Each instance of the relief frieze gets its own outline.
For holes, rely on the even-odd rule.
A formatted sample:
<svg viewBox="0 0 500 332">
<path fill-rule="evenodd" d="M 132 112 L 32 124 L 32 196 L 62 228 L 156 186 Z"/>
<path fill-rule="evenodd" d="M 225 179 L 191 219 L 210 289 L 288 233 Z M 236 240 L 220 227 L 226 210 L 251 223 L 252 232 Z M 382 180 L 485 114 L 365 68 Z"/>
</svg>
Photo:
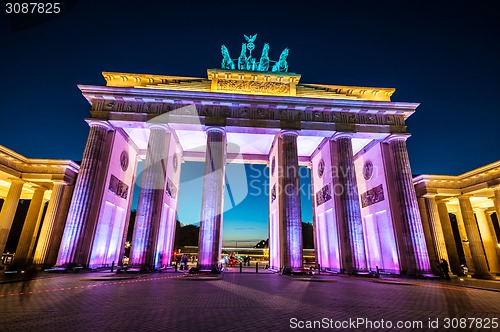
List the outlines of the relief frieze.
<svg viewBox="0 0 500 332">
<path fill-rule="evenodd" d="M 260 106 L 252 107 L 225 106 L 215 105 L 204 105 L 196 104 L 195 107 L 184 107 L 192 104 L 176 104 L 148 102 L 113 101 L 98 99 L 92 101 L 92 111 L 135 113 L 162 114 L 169 112 L 180 115 L 214 117 L 272 120 L 307 121 L 320 122 L 350 124 L 389 125 L 405 126 L 404 115 L 395 114 L 362 114 L 349 112 L 349 108 L 342 111 L 332 111 L 329 107 L 323 110 L 313 109 L 300 110 L 293 108 L 279 108 L 271 107 L 265 108 Z"/>
</svg>

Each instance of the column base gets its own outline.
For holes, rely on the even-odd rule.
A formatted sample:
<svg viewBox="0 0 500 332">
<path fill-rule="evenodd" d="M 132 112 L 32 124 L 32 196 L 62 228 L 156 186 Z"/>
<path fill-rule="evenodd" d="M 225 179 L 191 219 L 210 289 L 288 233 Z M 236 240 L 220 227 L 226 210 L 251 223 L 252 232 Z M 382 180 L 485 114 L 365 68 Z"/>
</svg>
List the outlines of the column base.
<svg viewBox="0 0 500 332">
<path fill-rule="evenodd" d="M 310 272 L 310 270 L 308 269 L 304 269 L 302 266 L 298 267 L 294 267 L 286 266 L 281 269 L 280 270 L 282 275 L 303 274 L 309 274 Z"/>
<path fill-rule="evenodd" d="M 489 274 L 480 273 L 476 273 L 478 274 L 472 274 L 472 276 L 473 278 L 489 280 L 496 280 L 496 277 L 494 275 L 487 273 Z"/>
<path fill-rule="evenodd" d="M 211 264 L 213 265 L 197 265 L 196 268 L 192 268 L 189 272 L 191 274 L 199 274 L 197 273 L 204 274 L 220 274 L 221 272 L 221 267 L 216 264 Z"/>
</svg>

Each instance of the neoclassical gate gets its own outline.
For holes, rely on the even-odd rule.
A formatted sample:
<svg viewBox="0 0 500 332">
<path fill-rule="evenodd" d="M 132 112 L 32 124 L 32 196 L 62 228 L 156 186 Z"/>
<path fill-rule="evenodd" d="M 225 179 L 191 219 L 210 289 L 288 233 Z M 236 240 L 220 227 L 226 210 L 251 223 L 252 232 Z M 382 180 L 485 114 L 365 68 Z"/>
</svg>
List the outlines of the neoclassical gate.
<svg viewBox="0 0 500 332">
<path fill-rule="evenodd" d="M 404 121 L 413 114 L 418 104 L 390 101 L 395 89 L 299 83 L 301 76 L 287 72 L 286 49 L 275 63 L 264 57 L 270 49 L 267 45 L 259 62 L 249 56 L 232 60 L 224 46 L 222 68 L 208 70 L 205 78 L 105 72 L 106 86 L 79 85 L 80 90 L 91 105 L 89 123 L 90 131 L 68 216 L 57 264 L 76 263 L 95 268 L 122 259 L 138 159 L 145 160 L 131 250 L 130 264 L 152 270 L 170 262 L 173 242 L 182 161 L 205 161 L 202 205 L 200 214 L 199 269 L 213 269 L 220 259 L 225 186 L 227 160 L 237 163 L 266 163 L 270 174 L 269 203 L 269 248 L 271 269 L 301 269 L 303 260 L 298 165 L 310 166 L 313 192 L 313 219 L 316 260 L 323 270 L 355 273 L 378 269 L 389 272 L 414 274 L 430 272 L 429 263 L 405 142 L 409 136 Z M 267 60 L 271 65 L 261 66 Z"/>
</svg>

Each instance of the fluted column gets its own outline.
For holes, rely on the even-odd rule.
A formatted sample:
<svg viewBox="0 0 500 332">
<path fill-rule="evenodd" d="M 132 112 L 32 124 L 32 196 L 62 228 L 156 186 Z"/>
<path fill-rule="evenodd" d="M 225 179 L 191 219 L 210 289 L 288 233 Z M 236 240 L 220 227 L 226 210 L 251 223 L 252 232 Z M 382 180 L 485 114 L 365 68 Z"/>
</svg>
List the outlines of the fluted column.
<svg viewBox="0 0 500 332">
<path fill-rule="evenodd" d="M 480 234 L 469 197 L 465 196 L 460 196 L 458 198 L 468 240 L 474 266 L 474 277 L 485 278 L 492 278 L 489 272 L 485 254 L 483 248 Z"/>
<path fill-rule="evenodd" d="M 466 266 L 467 266 L 469 271 L 475 271 L 474 264 L 468 240 L 467 239 L 467 234 L 465 228 L 464 222 L 462 216 L 459 203 L 458 204 L 458 208 L 455 214 L 456 219 L 463 251 L 465 256 Z"/>
<path fill-rule="evenodd" d="M 421 219 L 419 214 L 418 205 L 409 160 L 406 144 L 406 140 L 407 136 L 399 135 L 392 135 L 387 141 L 390 148 L 396 182 L 394 184 L 398 198 L 397 202 L 401 212 L 401 221 L 403 225 L 403 233 L 407 256 L 409 261 L 408 273 L 413 273 L 417 274 L 430 272 L 430 266 Z"/>
<path fill-rule="evenodd" d="M 63 192 L 66 184 L 63 182 L 54 182 L 53 187 L 46 213 L 44 218 L 40 232 L 39 238 L 37 243 L 34 255 L 34 264 L 45 264 L 45 260 L 47 256 L 48 251 L 51 245 L 55 221 L 57 217 L 60 204 Z"/>
<path fill-rule="evenodd" d="M 283 188 L 280 188 L 284 196 L 284 206 L 282 207 L 283 215 L 282 231 L 283 237 L 281 240 L 281 251 L 283 259 L 282 262 L 283 266 L 289 267 L 293 270 L 302 268 L 303 262 L 302 226 L 301 213 L 300 185 L 299 172 L 297 142 L 298 131 L 284 130 L 280 132 L 279 144 L 281 144 L 280 153 L 282 153 L 282 165 L 278 165 L 282 168 L 283 181 L 282 184 Z"/>
<path fill-rule="evenodd" d="M 20 266 L 24 265 L 30 260 L 31 256 L 30 248 L 34 234 L 37 230 L 36 228 L 37 222 L 40 216 L 40 211 L 42 208 L 42 204 L 44 199 L 44 195 L 46 188 L 41 187 L 37 187 L 34 192 L 32 197 L 26 217 L 15 253 L 15 257 L 14 264 Z"/>
<path fill-rule="evenodd" d="M 0 213 L 0 256 L 4 251 L 11 228 L 12 224 L 18 205 L 24 183 L 24 181 L 17 179 L 12 179 L 10 187 Z"/>
<path fill-rule="evenodd" d="M 339 193 L 342 215 L 342 220 L 343 240 L 345 243 L 343 254 L 345 258 L 346 268 L 349 272 L 363 271 L 367 271 L 365 248 L 363 233 L 363 229 L 356 177 L 352 147 L 352 135 L 344 133 L 333 135 L 332 139 L 337 143 L 338 165 L 338 172 L 337 170 L 339 184 L 343 190 Z"/>
<path fill-rule="evenodd" d="M 450 219 L 445 201 L 438 201 L 437 206 L 438 212 L 441 223 L 444 239 L 448 256 L 449 261 L 450 269 L 453 273 L 457 275 L 461 273 L 460 265 L 457 248 Z"/>
<path fill-rule="evenodd" d="M 495 233 L 491 232 L 490 223 L 487 216 L 484 208 L 475 208 L 474 210 L 476 217 L 477 223 L 481 238 L 482 243 L 487 260 L 489 268 L 490 274 L 500 274 L 500 269 L 499 258 L 497 255 L 497 241 Z"/>
<path fill-rule="evenodd" d="M 439 275 L 441 274 L 441 270 L 439 262 L 439 257 L 436 252 L 433 239 L 432 232 L 428 215 L 427 207 L 424 196 L 417 199 L 421 217 L 422 223 L 422 227 L 424 235 L 426 242 L 428 254 L 431 265 L 431 270 L 434 274 Z"/>
<path fill-rule="evenodd" d="M 438 264 L 442 258 L 449 262 L 449 259 L 446 246 L 442 227 L 436 202 L 435 197 L 428 196 L 424 198 L 425 200 L 426 208 L 433 241 L 433 244 L 437 258 L 437 262 Z"/>
<path fill-rule="evenodd" d="M 94 120 L 89 122 L 90 130 L 82 161 L 75 186 L 72 200 L 57 260 L 57 265 L 61 265 L 71 263 L 84 263 L 82 255 L 84 236 L 90 217 L 99 175 L 101 160 L 105 145 L 107 132 L 113 128 L 106 122 L 102 121 Z"/>
<path fill-rule="evenodd" d="M 498 222 L 500 223 L 500 187 L 494 189 L 494 194 L 495 196 L 493 200 L 494 202 L 495 209 Z M 499 240 L 500 242 L 500 239 L 498 239 Z"/>
<path fill-rule="evenodd" d="M 207 127 L 207 140 L 205 164 L 202 199 L 202 204 L 199 237 L 198 268 L 204 270 L 214 270 L 218 263 L 222 242 L 221 236 L 223 211 L 225 170 L 226 158 L 226 138 L 225 129 L 220 127 Z"/>
<path fill-rule="evenodd" d="M 159 225 L 162 208 L 162 203 L 166 179 L 165 166 L 168 154 L 169 139 L 167 126 L 161 125 L 152 125 L 150 128 L 150 133 L 146 158 L 144 162 L 144 170 L 142 174 L 141 186 L 131 246 L 130 264 L 148 270 L 154 269 L 154 262 L 155 252 L 157 245 Z"/>
<path fill-rule="evenodd" d="M 59 250 L 69 209 L 73 192 L 74 186 L 70 185 L 66 185 L 64 188 L 61 200 L 59 206 L 57 214 L 57 218 L 55 222 L 54 228 L 52 232 L 53 233 L 48 253 L 45 259 L 45 266 L 52 266 L 56 264 L 57 257 Z"/>
</svg>

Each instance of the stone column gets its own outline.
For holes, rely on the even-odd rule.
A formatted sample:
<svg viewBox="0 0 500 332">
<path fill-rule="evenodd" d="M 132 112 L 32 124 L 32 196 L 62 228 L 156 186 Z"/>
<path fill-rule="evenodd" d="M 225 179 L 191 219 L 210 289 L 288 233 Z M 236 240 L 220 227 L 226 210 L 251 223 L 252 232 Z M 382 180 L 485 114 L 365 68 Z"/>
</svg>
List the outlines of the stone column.
<svg viewBox="0 0 500 332">
<path fill-rule="evenodd" d="M 391 155 L 395 177 L 395 182 L 394 184 L 398 198 L 397 202 L 401 212 L 401 221 L 403 225 L 403 233 L 407 256 L 409 261 L 408 273 L 413 274 L 430 273 L 430 264 L 421 220 L 413 181 L 406 144 L 407 135 L 391 135 L 387 141 L 390 147 Z"/>
<path fill-rule="evenodd" d="M 133 266 L 139 267 L 149 271 L 154 269 L 154 264 L 155 252 L 157 245 L 159 225 L 162 208 L 162 202 L 165 188 L 166 176 L 166 164 L 168 153 L 169 139 L 168 128 L 164 125 L 157 124 L 151 126 L 147 152 L 142 175 L 141 186 L 131 246 L 130 263 Z"/>
<path fill-rule="evenodd" d="M 421 217 L 422 223 L 422 227 L 424 235 L 426 242 L 428 254 L 431 265 L 431 270 L 434 274 L 439 275 L 441 274 L 441 271 L 439 263 L 439 257 L 436 252 L 433 239 L 432 232 L 429 219 L 428 214 L 425 198 L 423 197 L 419 197 L 417 199 Z"/>
<path fill-rule="evenodd" d="M 496 236 L 494 232 L 492 233 L 490 229 L 489 223 L 490 223 L 486 214 L 485 209 L 481 208 L 475 208 L 474 210 L 476 217 L 477 223 L 481 238 L 482 243 L 487 260 L 489 268 L 490 274 L 495 275 L 500 273 L 500 269 L 499 258 L 497 255 L 497 245 Z"/>
<path fill-rule="evenodd" d="M 17 179 L 12 179 L 10 187 L 0 213 L 0 255 L 3 254 L 11 228 L 12 224 L 18 205 L 24 183 L 24 181 Z"/>
<path fill-rule="evenodd" d="M 29 207 L 22 230 L 15 254 L 14 264 L 18 266 L 22 266 L 29 262 L 31 255 L 30 249 L 33 237 L 35 232 L 37 231 L 36 226 L 40 215 L 40 211 L 43 207 L 42 204 L 44 199 L 44 195 L 46 188 L 41 187 L 37 187 L 34 192 Z"/>
<path fill-rule="evenodd" d="M 218 264 L 222 242 L 221 235 L 223 211 L 225 170 L 226 158 L 226 136 L 225 129 L 220 127 L 207 127 L 207 140 L 205 164 L 203 187 L 201 217 L 199 236 L 198 269 L 203 270 L 214 270 Z"/>
<path fill-rule="evenodd" d="M 51 243 L 48 253 L 45 260 L 45 266 L 52 266 L 56 264 L 57 257 L 59 250 L 63 234 L 66 221 L 71 200 L 73 192 L 74 186 L 70 185 L 66 185 L 64 188 L 57 215 L 57 219 L 55 221 Z"/>
<path fill-rule="evenodd" d="M 54 182 L 52 192 L 50 198 L 49 204 L 45 215 L 40 232 L 39 238 L 36 247 L 34 257 L 34 263 L 39 265 L 45 264 L 45 260 L 52 242 L 53 231 L 56 218 L 57 218 L 60 204 L 62 196 L 65 186 L 65 182 Z"/>
<path fill-rule="evenodd" d="M 458 255 L 458 253 L 450 219 L 445 201 L 438 201 L 437 206 L 438 212 L 441 223 L 444 239 L 449 260 L 450 269 L 453 273 L 457 275 L 461 273 L 460 262 Z"/>
<path fill-rule="evenodd" d="M 72 200 L 57 260 L 57 265 L 61 265 L 75 263 L 82 263 L 83 258 L 82 253 L 84 240 L 84 236 L 91 214 L 93 199 L 95 195 L 103 151 L 104 151 L 107 133 L 113 128 L 105 121 L 93 120 L 89 122 L 90 130 L 82 161 L 75 186 Z"/>
<path fill-rule="evenodd" d="M 489 209 L 486 213 L 487 222 L 490 230 L 490 234 L 491 234 L 493 239 L 494 245 L 498 260 L 500 261 L 500 239 L 497 237 L 491 214 L 494 213 Z"/>
<path fill-rule="evenodd" d="M 474 277 L 492 279 L 487 263 L 478 227 L 469 197 L 465 196 L 460 196 L 458 198 L 468 240 L 474 265 Z"/>
<path fill-rule="evenodd" d="M 459 203 L 457 205 L 457 210 L 455 214 L 459 231 L 460 236 L 460 240 L 464 254 L 467 268 L 468 267 L 469 272 L 475 271 L 474 264 L 468 240 L 467 239 L 467 234 L 465 228 L 464 222 L 462 216 Z M 457 200 L 458 202 L 458 197 Z"/>
<path fill-rule="evenodd" d="M 494 188 L 494 193 L 495 197 L 493 198 L 497 219 L 499 222 L 500 224 L 500 187 L 496 188 Z M 499 240 L 500 242 L 500 239 L 498 239 Z"/>
<path fill-rule="evenodd" d="M 363 233 L 363 229 L 359 199 L 352 147 L 352 135 L 347 133 L 341 133 L 333 136 L 332 140 L 336 142 L 338 159 L 338 169 L 337 171 L 339 184 L 343 189 L 339 196 L 342 214 L 342 224 L 344 246 L 342 250 L 346 266 L 344 267 L 350 272 L 359 272 L 367 270 L 365 247 Z"/>
<path fill-rule="evenodd" d="M 300 184 L 297 145 L 297 140 L 298 132 L 291 130 L 282 130 L 278 141 L 280 145 L 280 149 L 282 164 L 278 166 L 282 168 L 282 173 L 283 179 L 282 184 L 283 188 L 279 188 L 283 193 L 284 200 L 282 201 L 284 205 L 281 209 L 283 215 L 281 247 L 282 263 L 285 268 L 289 268 L 293 271 L 302 268 L 303 264 L 302 224 L 301 215 Z"/>
<path fill-rule="evenodd" d="M 439 215 L 438 208 L 436 202 L 435 197 L 431 196 L 424 197 L 432 238 L 433 240 L 433 244 L 437 258 L 438 265 L 443 258 L 449 263 L 449 259 L 447 249 Z"/>
</svg>

